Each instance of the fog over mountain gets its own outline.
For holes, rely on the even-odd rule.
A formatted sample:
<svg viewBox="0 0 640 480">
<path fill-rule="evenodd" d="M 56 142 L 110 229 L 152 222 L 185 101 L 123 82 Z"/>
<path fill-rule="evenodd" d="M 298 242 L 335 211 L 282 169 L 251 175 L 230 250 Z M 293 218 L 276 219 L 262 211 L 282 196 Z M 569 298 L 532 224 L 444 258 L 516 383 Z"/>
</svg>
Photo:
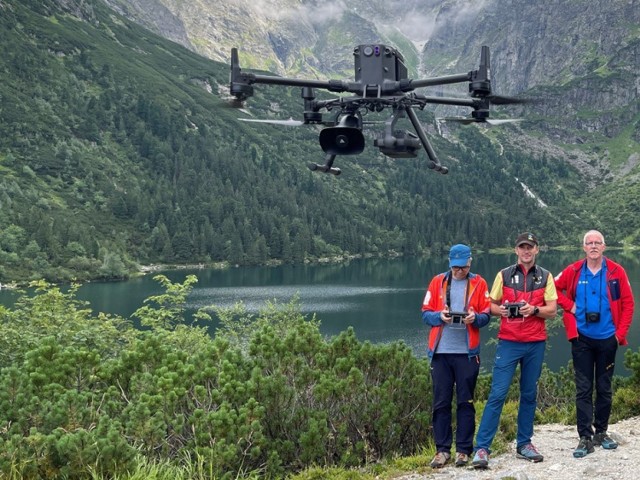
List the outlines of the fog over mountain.
<svg viewBox="0 0 640 480">
<path fill-rule="evenodd" d="M 335 72 L 328 68 L 332 64 L 319 55 L 327 45 L 329 51 L 337 47 L 340 53 L 346 46 L 347 52 L 358 43 L 396 40 L 413 45 L 414 52 L 405 52 L 409 55 L 416 55 L 440 29 L 458 25 L 465 25 L 472 20 L 490 4 L 490 0 L 444 2 L 440 0 L 398 0 L 365 2 L 360 0 L 303 1 L 295 0 L 261 0 L 250 2 L 231 0 L 196 0 L 188 3 L 171 0 L 106 0 L 114 9 L 134 19 L 146 27 L 195 51 L 215 60 L 228 61 L 231 46 L 245 47 L 253 53 L 247 56 L 248 65 L 257 68 L 270 68 L 280 74 L 302 71 L 313 72 L 321 76 Z"/>
</svg>

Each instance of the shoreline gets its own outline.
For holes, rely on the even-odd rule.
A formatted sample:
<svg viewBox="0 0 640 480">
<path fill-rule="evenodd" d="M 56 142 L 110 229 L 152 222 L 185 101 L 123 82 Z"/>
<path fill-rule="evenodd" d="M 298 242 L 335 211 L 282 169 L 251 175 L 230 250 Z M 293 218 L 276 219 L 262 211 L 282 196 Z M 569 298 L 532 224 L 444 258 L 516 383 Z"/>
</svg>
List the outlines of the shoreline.
<svg viewBox="0 0 640 480">
<path fill-rule="evenodd" d="M 131 270 L 126 277 L 116 278 L 89 278 L 79 283 L 109 282 L 117 282 L 161 271 L 216 269 L 220 270 L 234 267 L 238 268 L 244 266 L 266 267 L 279 266 L 286 264 L 295 265 L 310 265 L 337 264 L 359 259 L 383 258 L 398 258 L 408 256 L 402 253 L 392 250 L 384 253 L 345 254 L 305 259 L 301 262 L 288 263 L 278 259 L 272 259 L 260 264 L 247 264 L 231 263 L 226 261 L 188 263 L 154 263 L 142 265 L 135 263 L 135 270 Z M 0 282 L 0 290 L 13 290 L 23 287 L 28 287 L 33 280 L 11 280 L 6 283 Z M 475 255 L 490 254 L 499 254 L 508 255 L 514 252 L 511 247 L 499 247 L 486 250 L 480 249 L 475 249 Z M 540 245 L 541 252 L 581 252 L 580 247 L 570 246 L 562 246 L 552 247 Z M 608 246 L 606 250 L 624 253 L 628 252 L 633 253 L 640 247 L 626 245 L 624 246 Z M 426 250 L 418 254 L 409 256 L 416 258 L 427 258 L 437 255 L 446 255 L 446 252 L 435 252 Z M 61 285 L 77 283 L 73 280 L 53 280 L 48 283 Z"/>
</svg>

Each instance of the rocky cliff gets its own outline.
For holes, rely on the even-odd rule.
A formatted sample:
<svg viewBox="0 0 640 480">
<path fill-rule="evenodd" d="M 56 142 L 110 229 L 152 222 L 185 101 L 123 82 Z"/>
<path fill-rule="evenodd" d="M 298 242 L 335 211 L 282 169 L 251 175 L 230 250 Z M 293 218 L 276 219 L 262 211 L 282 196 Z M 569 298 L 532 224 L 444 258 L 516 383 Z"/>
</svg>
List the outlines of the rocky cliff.
<svg viewBox="0 0 640 480">
<path fill-rule="evenodd" d="M 494 85 L 502 92 L 515 93 L 531 91 L 548 99 L 536 110 L 540 117 L 551 118 L 556 122 L 547 122 L 550 129 L 564 141 L 577 144 L 584 143 L 595 133 L 611 138 L 615 137 L 636 120 L 640 110 L 638 72 L 640 65 L 640 2 L 632 0 L 595 1 L 585 0 L 571 1 L 545 0 L 533 3 L 522 0 L 501 0 L 484 2 L 484 8 L 474 16 L 451 22 L 449 11 L 458 7 L 456 2 L 444 2 L 432 35 L 423 52 L 425 69 L 428 74 L 457 70 L 473 63 L 482 44 L 491 45 Z M 637 126 L 632 135 L 637 142 L 639 133 Z M 562 128 L 556 129 L 554 123 Z"/>
</svg>

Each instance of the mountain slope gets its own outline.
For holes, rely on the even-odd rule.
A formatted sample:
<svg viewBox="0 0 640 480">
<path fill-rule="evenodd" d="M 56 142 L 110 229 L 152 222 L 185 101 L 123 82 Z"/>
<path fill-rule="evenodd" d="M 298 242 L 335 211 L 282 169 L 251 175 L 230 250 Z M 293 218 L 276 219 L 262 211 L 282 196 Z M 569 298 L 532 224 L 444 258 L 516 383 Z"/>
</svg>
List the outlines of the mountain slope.
<svg viewBox="0 0 640 480">
<path fill-rule="evenodd" d="M 460 0 L 436 0 L 415 2 L 375 1 L 322 2 L 290 0 L 267 0 L 239 5 L 235 2 L 202 0 L 188 4 L 171 0 L 155 0 L 155 5 L 167 10 L 183 25 L 192 41 L 189 47 L 210 58 L 227 62 L 231 46 L 239 47 L 243 65 L 289 74 L 304 74 L 308 77 L 352 76 L 351 66 L 347 60 L 351 48 L 357 44 L 371 42 L 393 43 L 404 53 L 413 76 L 466 72 L 476 63 L 481 44 L 492 48 L 494 87 L 501 94 L 533 93 L 549 101 L 526 113 L 530 121 L 525 127 L 546 136 L 548 145 L 563 148 L 563 160 L 571 162 L 578 148 L 587 161 L 572 162 L 594 183 L 613 180 L 632 171 L 638 162 L 640 105 L 636 83 L 640 43 L 637 26 L 640 22 L 640 6 L 637 0 L 555 2 L 550 0 L 533 4 L 523 0 L 485 0 L 471 3 Z M 144 9 L 150 0 L 109 0 L 110 4 L 139 12 L 133 16 L 143 22 L 161 8 Z M 171 38 L 171 21 L 166 29 L 157 21 L 152 25 L 159 33 Z M 453 109 L 440 107 L 438 111 L 451 113 Z"/>
<path fill-rule="evenodd" d="M 640 66 L 640 37 L 637 27 L 640 22 L 640 3 L 634 0 L 557 2 L 545 1 L 535 3 L 514 0 L 486 2 L 476 16 L 465 21 L 449 22 L 447 12 L 457 7 L 457 2 L 444 2 L 436 28 L 424 51 L 424 63 L 427 73 L 432 74 L 458 70 L 476 57 L 481 45 L 491 45 L 494 84 L 499 91 L 512 94 L 527 91 L 547 100 L 535 109 L 534 123 L 526 127 L 543 133 L 549 142 L 567 148 L 577 148 L 590 155 L 591 160 L 600 167 L 601 180 L 611 180 L 621 174 L 629 173 L 629 156 L 639 151 L 640 92 L 637 87 L 637 73 Z M 632 148 L 616 148 L 615 144 L 633 142 Z M 627 170 L 620 172 L 624 164 Z"/>
<path fill-rule="evenodd" d="M 1 76 L 0 173 L 0 281 L 44 277 L 57 280 L 122 277 L 143 262 L 215 262 L 260 264 L 272 260 L 296 262 L 327 256 L 358 254 L 412 254 L 441 251 L 452 242 L 465 241 L 483 249 L 509 245 L 518 230 L 535 229 L 548 245 L 568 244 L 578 230 L 600 224 L 584 213 L 579 198 L 583 189 L 577 171 L 550 156 L 509 148 L 508 139 L 516 130 L 484 130 L 473 127 L 461 128 L 452 142 L 436 135 L 431 114 L 419 112 L 440 157 L 452 172 L 444 177 L 425 168 L 424 152 L 416 159 L 386 159 L 371 146 L 372 131 L 367 131 L 368 145 L 363 154 L 337 160 L 344 173 L 339 177 L 312 174 L 305 164 L 322 160 L 316 129 L 282 129 L 269 125 L 251 125 L 237 121 L 238 110 L 229 109 L 220 94 L 228 80 L 228 66 L 207 60 L 124 19 L 99 1 L 2 1 L 1 8 L 0 70 Z M 302 109 L 298 89 L 261 88 L 246 106 L 255 117 L 288 117 Z M 559 215 L 571 215 L 572 222 L 557 222 Z"/>
</svg>

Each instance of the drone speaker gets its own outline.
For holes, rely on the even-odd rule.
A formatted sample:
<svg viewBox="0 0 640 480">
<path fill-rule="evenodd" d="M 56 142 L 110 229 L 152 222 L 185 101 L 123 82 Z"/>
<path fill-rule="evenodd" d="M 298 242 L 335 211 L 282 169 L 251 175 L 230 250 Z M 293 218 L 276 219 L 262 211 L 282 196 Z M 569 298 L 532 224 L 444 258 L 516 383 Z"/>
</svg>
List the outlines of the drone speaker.
<svg viewBox="0 0 640 480">
<path fill-rule="evenodd" d="M 331 127 L 323 129 L 320 133 L 319 139 L 321 147 L 325 153 L 335 155 L 355 155 L 363 152 L 365 145 L 365 140 L 361 130 L 357 128 L 349 127 Z"/>
<path fill-rule="evenodd" d="M 321 147 L 326 154 L 333 155 L 351 155 L 360 154 L 364 150 L 365 142 L 364 136 L 361 130 L 358 118 L 352 115 L 346 115 L 341 120 L 338 126 L 325 128 L 320 132 L 319 139 Z"/>
</svg>

